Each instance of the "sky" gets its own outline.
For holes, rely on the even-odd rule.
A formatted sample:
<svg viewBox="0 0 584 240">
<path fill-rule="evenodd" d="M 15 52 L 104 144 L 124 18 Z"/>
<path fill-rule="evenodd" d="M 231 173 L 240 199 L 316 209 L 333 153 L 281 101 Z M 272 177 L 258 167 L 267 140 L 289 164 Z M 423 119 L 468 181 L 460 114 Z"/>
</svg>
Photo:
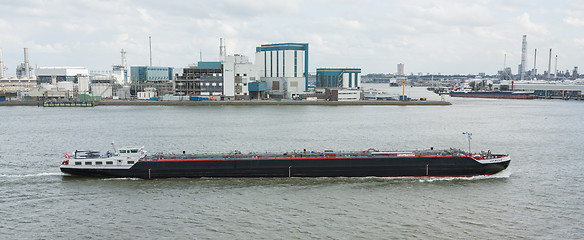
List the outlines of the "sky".
<svg viewBox="0 0 584 240">
<path fill-rule="evenodd" d="M 113 64 L 121 64 L 121 48 L 127 52 L 128 66 L 149 65 L 149 35 L 152 39 L 152 61 L 155 66 L 185 67 L 199 61 L 201 52 L 204 61 L 219 61 L 219 38 L 225 38 L 227 54 L 244 54 L 255 60 L 255 48 L 262 44 L 296 42 L 309 43 L 309 70 L 314 73 L 316 68 L 333 67 L 360 67 L 363 73 L 396 73 L 398 63 L 404 63 L 406 73 L 457 74 L 494 74 L 506 64 L 515 73 L 520 62 L 522 36 L 527 35 L 527 69 L 533 68 L 534 51 L 537 47 L 537 68 L 540 73 L 547 69 L 550 47 L 553 51 L 552 71 L 558 54 L 558 70 L 571 70 L 576 66 L 584 67 L 584 4 L 578 0 L 414 0 L 305 0 L 237 1 L 233 0 L 190 1 L 172 0 L 160 1 L 142 0 L 58 0 L 54 1 L 34 0 L 0 0 L 0 45 L 8 75 L 15 75 L 16 66 L 24 62 L 23 48 L 28 48 L 31 66 L 46 67 L 79 66 L 92 70 L 109 71 Z"/>
</svg>

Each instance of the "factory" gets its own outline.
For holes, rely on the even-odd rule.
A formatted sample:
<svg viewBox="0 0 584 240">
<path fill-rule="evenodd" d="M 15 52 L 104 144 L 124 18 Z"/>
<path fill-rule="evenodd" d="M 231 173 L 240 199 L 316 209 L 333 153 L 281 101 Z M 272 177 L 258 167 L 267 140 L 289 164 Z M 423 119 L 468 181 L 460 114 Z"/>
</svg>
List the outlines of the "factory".
<svg viewBox="0 0 584 240">
<path fill-rule="evenodd" d="M 275 98 L 286 98 L 291 99 L 308 91 L 308 43 L 279 43 L 277 44 L 265 44 L 256 48 L 256 63 L 259 73 L 260 81 L 266 82 L 268 93 Z"/>
<path fill-rule="evenodd" d="M 188 68 L 184 68 L 181 76 L 177 75 L 175 83 L 176 84 L 175 91 L 176 95 L 183 96 L 197 95 L 198 96 L 218 96 L 223 94 L 223 66 L 221 62 L 210 62 L 200 61 L 194 66 L 189 66 Z"/>
<path fill-rule="evenodd" d="M 15 77 L 7 77 L 5 72 L 8 68 L 5 66 L 2 54 L 2 49 L 0 49 L 0 89 L 6 89 L 12 91 L 16 91 L 28 89 L 33 88 L 37 86 L 37 79 L 32 73 L 33 68 L 29 64 L 28 52 L 28 48 L 24 48 L 24 62 L 17 66 L 16 70 L 17 76 Z"/>
<path fill-rule="evenodd" d="M 317 68 L 316 75 L 316 92 L 325 93 L 325 99 L 331 101 L 354 101 L 361 100 L 363 95 L 360 89 L 361 83 L 361 69 L 357 68 Z"/>
<path fill-rule="evenodd" d="M 250 92 L 248 84 L 253 82 L 257 82 L 258 78 L 256 68 L 254 64 L 250 62 L 248 57 L 243 55 L 236 54 L 234 55 L 227 56 L 223 64 L 223 84 L 224 90 L 223 92 L 226 97 L 230 98 L 232 97 L 236 99 L 250 99 Z"/>
<path fill-rule="evenodd" d="M 309 74 L 309 58 L 308 43 L 277 43 L 263 44 L 255 48 L 255 64 L 247 56 L 239 54 L 226 54 L 224 40 L 220 39 L 220 61 L 200 61 L 187 67 L 178 69 L 162 66 L 128 66 L 124 48 L 120 51 L 122 58 L 121 64 L 114 64 L 111 71 L 90 71 L 84 67 L 39 67 L 33 70 L 28 61 L 28 51 L 25 47 L 25 61 L 17 67 L 17 78 L 4 78 L 5 67 L 0 54 L 0 87 L 5 90 L 9 85 L 27 89 L 27 95 L 36 100 L 51 99 L 99 99 L 104 98 L 121 99 L 165 100 L 191 100 L 196 99 L 219 100 L 282 99 L 302 99 L 308 96 L 319 96 L 318 99 L 337 101 L 362 100 L 360 68 L 318 68 L 315 75 Z M 316 85 L 309 85 L 309 78 L 316 79 Z"/>
</svg>

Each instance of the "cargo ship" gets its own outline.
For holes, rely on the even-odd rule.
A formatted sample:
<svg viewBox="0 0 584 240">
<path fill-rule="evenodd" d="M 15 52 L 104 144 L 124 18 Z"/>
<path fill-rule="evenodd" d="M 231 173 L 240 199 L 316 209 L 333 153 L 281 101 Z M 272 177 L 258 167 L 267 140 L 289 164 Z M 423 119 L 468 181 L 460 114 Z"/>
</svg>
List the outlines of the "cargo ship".
<svg viewBox="0 0 584 240">
<path fill-rule="evenodd" d="M 510 99 L 534 99 L 535 95 L 533 91 L 451 91 L 450 94 L 451 97 L 460 97 L 483 98 L 489 98 Z"/>
<path fill-rule="evenodd" d="M 440 150 L 433 149 L 417 151 L 381 151 L 374 149 L 359 151 L 336 152 L 331 150 L 320 152 L 308 150 L 278 153 L 242 153 L 237 151 L 221 154 L 192 154 L 188 153 L 176 154 L 165 153 L 147 154 L 143 147 L 122 147 L 117 151 L 101 154 L 96 151 L 75 151 L 72 157 L 66 154 L 60 168 L 63 173 L 74 176 L 115 177 L 123 177 L 149 179 L 161 178 L 242 177 L 272 178 L 281 177 L 425 177 L 448 176 L 464 177 L 480 175 L 490 175 L 495 174 L 507 168 L 511 160 L 508 154 L 491 154 L 490 151 L 473 154 L 456 149 Z"/>
</svg>

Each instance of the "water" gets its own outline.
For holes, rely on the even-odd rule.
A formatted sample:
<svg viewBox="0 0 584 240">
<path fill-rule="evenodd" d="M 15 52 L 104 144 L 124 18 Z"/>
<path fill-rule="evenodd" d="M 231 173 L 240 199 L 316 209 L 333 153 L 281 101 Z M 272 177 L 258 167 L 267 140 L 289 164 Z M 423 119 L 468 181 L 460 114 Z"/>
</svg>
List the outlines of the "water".
<svg viewBox="0 0 584 240">
<path fill-rule="evenodd" d="M 447 99 L 454 104 L 450 106 L 170 106 L 100 106 L 93 108 L 0 107 L 1 124 L 0 167 L 0 234 L 3 239 L 153 238 L 160 239 L 300 239 L 317 238 L 346 239 L 450 239 L 454 238 L 509 239 L 584 239 L 584 204 L 584 165 L 581 157 L 584 152 L 584 102 L 551 100 Z M 118 145 L 144 145 L 150 152 L 167 151 L 177 152 L 272 151 L 290 151 L 308 148 L 315 149 L 362 150 L 370 148 L 393 150 L 458 147 L 467 150 L 468 143 L 463 131 L 473 132 L 472 151 L 488 150 L 512 154 L 510 169 L 491 177 L 455 178 L 391 178 L 181 179 L 142 180 L 129 178 L 107 179 L 66 177 L 60 173 L 58 167 L 65 153 L 80 149 L 110 150 L 112 139 Z M 419 88 L 405 88 L 408 96 L 440 100 L 438 96 Z M 400 94 L 401 88 L 386 88 Z M 380 89 L 384 85 L 370 85 Z"/>
</svg>

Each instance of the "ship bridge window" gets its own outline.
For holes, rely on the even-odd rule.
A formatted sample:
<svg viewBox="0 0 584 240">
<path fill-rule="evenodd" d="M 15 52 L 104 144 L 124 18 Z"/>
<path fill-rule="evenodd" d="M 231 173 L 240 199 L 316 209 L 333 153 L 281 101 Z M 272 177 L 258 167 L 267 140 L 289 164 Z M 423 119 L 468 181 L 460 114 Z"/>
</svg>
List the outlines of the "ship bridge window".
<svg viewBox="0 0 584 240">
<path fill-rule="evenodd" d="M 138 153 L 138 149 L 133 149 L 132 148 L 131 153 Z"/>
<path fill-rule="evenodd" d="M 92 165 L 92 162 L 85 162 L 85 165 Z"/>
<path fill-rule="evenodd" d="M 94 164 L 97 165 L 102 165 L 102 162 L 100 161 L 98 161 Z"/>
<path fill-rule="evenodd" d="M 134 164 L 134 161 L 127 161 L 127 164 Z"/>
<path fill-rule="evenodd" d="M 75 162 L 75 165 L 82 165 L 82 162 Z"/>
<path fill-rule="evenodd" d="M 122 150 L 124 149 L 120 150 L 120 153 L 126 153 L 126 150 Z"/>
<path fill-rule="evenodd" d="M 106 165 L 113 165 L 113 161 L 106 161 Z"/>
</svg>

